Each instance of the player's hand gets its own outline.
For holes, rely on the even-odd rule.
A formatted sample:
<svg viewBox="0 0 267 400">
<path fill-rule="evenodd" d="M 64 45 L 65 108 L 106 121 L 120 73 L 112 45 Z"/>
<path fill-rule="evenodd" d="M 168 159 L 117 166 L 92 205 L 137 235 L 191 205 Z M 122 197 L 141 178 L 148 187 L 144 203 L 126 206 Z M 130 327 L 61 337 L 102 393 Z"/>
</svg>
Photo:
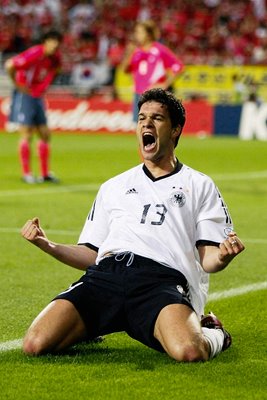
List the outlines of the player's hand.
<svg viewBox="0 0 267 400">
<path fill-rule="evenodd" d="M 235 232 L 230 232 L 227 239 L 222 242 L 219 247 L 220 250 L 219 255 L 219 259 L 223 264 L 227 264 L 237 255 L 242 252 L 245 248 L 244 244 L 242 242 L 238 237 Z"/>
<path fill-rule="evenodd" d="M 132 40 L 130 41 L 129 41 L 125 49 L 125 54 L 129 56 L 132 55 L 132 54 L 137 47 L 136 43 Z"/>
<path fill-rule="evenodd" d="M 15 85 L 17 90 L 22 93 L 24 94 L 28 94 L 30 93 L 28 87 L 24 85 L 18 84 Z"/>
<path fill-rule="evenodd" d="M 27 240 L 38 246 L 39 241 L 47 240 L 47 238 L 43 229 L 41 228 L 39 218 L 36 217 L 31 220 L 28 220 L 25 224 L 21 230 L 21 235 Z"/>
</svg>

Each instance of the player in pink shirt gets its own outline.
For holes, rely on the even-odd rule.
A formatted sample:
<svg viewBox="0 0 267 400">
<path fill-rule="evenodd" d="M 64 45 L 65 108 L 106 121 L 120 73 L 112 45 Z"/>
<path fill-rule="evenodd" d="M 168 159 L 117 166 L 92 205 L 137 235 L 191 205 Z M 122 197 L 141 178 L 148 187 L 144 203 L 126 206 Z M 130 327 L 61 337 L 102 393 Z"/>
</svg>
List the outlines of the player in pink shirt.
<svg viewBox="0 0 267 400">
<path fill-rule="evenodd" d="M 133 112 L 135 121 L 137 121 L 137 117 L 138 113 L 137 104 L 140 96 L 143 92 L 152 88 L 159 87 L 166 90 L 170 90 L 174 81 L 184 68 L 183 64 L 169 48 L 157 41 L 159 35 L 157 28 L 153 21 L 145 21 L 141 22 L 137 22 L 134 32 L 134 42 L 129 44 L 127 47 L 124 59 L 122 63 L 122 67 L 125 72 L 132 73 L 134 82 L 134 88 L 135 94 Z"/>
<path fill-rule="evenodd" d="M 34 46 L 8 60 L 5 65 L 6 70 L 12 80 L 15 88 L 12 98 L 11 110 L 9 120 L 20 125 L 21 140 L 19 144 L 19 152 L 22 169 L 22 179 L 27 183 L 35 183 L 36 181 L 32 173 L 30 164 L 31 148 L 31 141 L 34 129 L 38 132 L 40 139 L 37 144 L 38 155 L 40 162 L 40 166 L 41 176 L 37 182 L 59 182 L 49 171 L 50 139 L 51 134 L 47 124 L 47 120 L 43 96 L 48 87 L 54 79 L 60 68 L 61 63 L 59 51 L 59 47 L 62 37 L 60 33 L 56 31 L 50 31 L 44 35 L 42 44 Z"/>
</svg>

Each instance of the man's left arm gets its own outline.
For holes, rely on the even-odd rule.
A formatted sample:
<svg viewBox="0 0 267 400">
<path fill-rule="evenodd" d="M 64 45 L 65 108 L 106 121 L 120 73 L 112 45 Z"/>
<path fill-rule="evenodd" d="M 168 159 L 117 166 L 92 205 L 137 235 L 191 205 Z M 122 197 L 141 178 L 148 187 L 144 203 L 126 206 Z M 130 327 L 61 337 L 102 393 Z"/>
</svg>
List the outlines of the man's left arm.
<svg viewBox="0 0 267 400">
<path fill-rule="evenodd" d="M 222 270 L 240 253 L 245 249 L 245 247 L 241 240 L 238 237 L 234 231 L 228 234 L 228 238 L 221 242 L 219 246 L 211 246 L 207 245 L 199 246 L 198 250 L 200 258 L 200 262 L 204 271 L 208 273 L 212 273 L 217 272 Z"/>
</svg>

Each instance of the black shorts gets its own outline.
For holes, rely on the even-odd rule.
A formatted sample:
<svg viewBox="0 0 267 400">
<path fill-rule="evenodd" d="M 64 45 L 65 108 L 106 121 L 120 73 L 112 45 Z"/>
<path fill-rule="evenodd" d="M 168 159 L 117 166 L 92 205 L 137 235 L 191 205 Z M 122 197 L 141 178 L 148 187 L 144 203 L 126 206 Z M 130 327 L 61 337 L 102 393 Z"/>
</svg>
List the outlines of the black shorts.
<svg viewBox="0 0 267 400">
<path fill-rule="evenodd" d="M 86 326 L 89 338 L 116 332 L 125 331 L 128 335 L 146 345 L 159 351 L 164 351 L 153 335 L 155 322 L 160 311 L 169 304 L 184 304 L 193 309 L 189 299 L 188 284 L 183 274 L 173 269 L 146 258 L 128 252 L 104 258 L 97 266 L 90 266 L 79 281 L 70 286 L 70 288 L 58 295 L 55 299 L 66 299 L 73 303 L 80 314 Z"/>
</svg>

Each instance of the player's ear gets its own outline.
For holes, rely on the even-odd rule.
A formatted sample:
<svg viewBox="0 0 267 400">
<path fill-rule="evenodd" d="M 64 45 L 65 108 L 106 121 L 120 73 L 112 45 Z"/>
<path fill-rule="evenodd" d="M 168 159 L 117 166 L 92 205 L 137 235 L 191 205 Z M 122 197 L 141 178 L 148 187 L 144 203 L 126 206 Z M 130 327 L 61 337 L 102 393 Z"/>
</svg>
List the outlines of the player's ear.
<svg viewBox="0 0 267 400">
<path fill-rule="evenodd" d="M 179 124 L 178 126 L 172 129 L 172 137 L 175 143 L 177 143 L 177 142 L 182 130 L 182 128 Z"/>
</svg>

